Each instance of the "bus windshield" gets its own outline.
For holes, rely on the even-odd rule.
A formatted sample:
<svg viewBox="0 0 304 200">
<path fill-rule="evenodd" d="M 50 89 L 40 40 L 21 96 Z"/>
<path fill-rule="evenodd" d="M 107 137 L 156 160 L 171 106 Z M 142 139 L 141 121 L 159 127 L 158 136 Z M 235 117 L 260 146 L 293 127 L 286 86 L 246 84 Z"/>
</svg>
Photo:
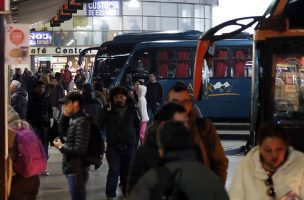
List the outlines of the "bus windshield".
<svg viewBox="0 0 304 200">
<path fill-rule="evenodd" d="M 135 45 L 141 42 L 156 40 L 172 40 L 181 39 L 185 40 L 198 39 L 202 33 L 199 31 L 192 30 L 194 31 L 170 31 L 158 32 L 136 33 L 127 33 L 119 35 L 114 37 L 112 41 L 108 41 L 102 44 L 96 56 L 93 71 L 93 81 L 103 82 L 104 86 L 108 88 L 115 86 L 117 84 L 117 80 L 121 77 L 119 75 L 124 65 L 127 61 L 128 57 L 132 50 Z"/>
</svg>

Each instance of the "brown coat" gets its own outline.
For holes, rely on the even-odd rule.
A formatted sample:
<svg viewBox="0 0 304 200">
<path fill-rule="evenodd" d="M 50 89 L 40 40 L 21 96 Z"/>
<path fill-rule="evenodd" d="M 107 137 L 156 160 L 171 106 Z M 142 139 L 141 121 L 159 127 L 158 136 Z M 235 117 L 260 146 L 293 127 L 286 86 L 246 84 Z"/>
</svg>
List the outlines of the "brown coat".
<svg viewBox="0 0 304 200">
<path fill-rule="evenodd" d="M 220 177 L 223 183 L 225 184 L 227 176 L 228 160 L 226 156 L 219 137 L 213 124 L 211 120 L 204 118 L 194 118 L 190 116 L 191 126 L 191 131 L 193 135 L 194 141 L 199 147 L 201 154 L 201 158 L 206 166 L 207 166 Z"/>
</svg>

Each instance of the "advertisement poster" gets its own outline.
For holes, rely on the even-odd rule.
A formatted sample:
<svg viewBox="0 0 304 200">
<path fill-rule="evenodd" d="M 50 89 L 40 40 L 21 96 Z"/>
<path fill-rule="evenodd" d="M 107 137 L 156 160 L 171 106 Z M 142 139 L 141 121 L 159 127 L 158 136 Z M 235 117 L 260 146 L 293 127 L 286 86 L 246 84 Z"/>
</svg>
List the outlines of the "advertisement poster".
<svg viewBox="0 0 304 200">
<path fill-rule="evenodd" d="M 28 24 L 9 24 L 6 26 L 5 39 L 5 64 L 28 64 L 30 63 L 29 50 L 29 37 L 30 33 Z"/>
</svg>

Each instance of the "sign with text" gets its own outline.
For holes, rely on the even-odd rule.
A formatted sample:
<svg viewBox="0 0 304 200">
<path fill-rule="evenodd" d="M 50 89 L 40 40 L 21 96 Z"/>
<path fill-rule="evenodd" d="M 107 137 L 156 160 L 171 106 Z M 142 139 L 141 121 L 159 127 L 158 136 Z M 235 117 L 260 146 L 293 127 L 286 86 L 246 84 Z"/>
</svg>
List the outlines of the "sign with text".
<svg viewBox="0 0 304 200">
<path fill-rule="evenodd" d="M 52 43 L 52 33 L 50 32 L 31 32 L 30 35 L 30 46 L 44 46 L 51 45 Z"/>
<path fill-rule="evenodd" d="M 5 64 L 28 64 L 30 63 L 29 54 L 29 36 L 30 28 L 29 24 L 9 24 L 6 26 L 5 37 Z"/>
<path fill-rule="evenodd" d="M 89 16 L 97 16 L 95 17 L 102 16 L 120 16 L 121 14 L 121 1 L 119 0 L 108 1 L 106 0 L 94 0 L 94 2 L 92 3 L 87 3 L 86 11 L 86 15 Z"/>
<path fill-rule="evenodd" d="M 70 47 L 59 46 L 55 47 L 31 47 L 30 50 L 30 55 L 67 55 L 79 55 L 80 52 L 85 49 L 90 47 Z M 91 50 L 93 51 L 89 51 L 86 55 L 94 55 L 98 52 L 95 50 Z"/>
</svg>

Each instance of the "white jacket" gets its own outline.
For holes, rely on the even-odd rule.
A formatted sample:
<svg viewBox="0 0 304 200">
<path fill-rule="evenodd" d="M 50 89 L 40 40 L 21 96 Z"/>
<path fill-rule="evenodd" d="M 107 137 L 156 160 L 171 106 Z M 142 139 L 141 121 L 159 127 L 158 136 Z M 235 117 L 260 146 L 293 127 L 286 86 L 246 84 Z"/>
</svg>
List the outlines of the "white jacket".
<svg viewBox="0 0 304 200">
<path fill-rule="evenodd" d="M 147 91 L 147 87 L 143 85 L 139 85 L 137 92 L 138 97 L 138 101 L 137 106 L 141 114 L 141 121 L 149 121 L 149 119 L 147 109 L 147 102 L 145 96 Z"/>
<path fill-rule="evenodd" d="M 237 168 L 231 184 L 229 190 L 230 200 L 274 200 L 266 194 L 266 193 L 269 188 L 264 182 L 268 177 L 265 170 L 262 167 L 260 159 L 260 153 L 258 147 L 254 147 L 246 156 L 245 158 L 241 160 Z M 276 199 L 280 199 L 289 192 L 293 192 L 297 194 L 303 200 L 304 200 L 304 154 L 301 152 L 295 150 L 291 147 L 289 147 L 289 154 L 287 159 L 283 165 L 279 167 L 275 173 L 272 177 L 275 191 L 276 195 Z"/>
</svg>

